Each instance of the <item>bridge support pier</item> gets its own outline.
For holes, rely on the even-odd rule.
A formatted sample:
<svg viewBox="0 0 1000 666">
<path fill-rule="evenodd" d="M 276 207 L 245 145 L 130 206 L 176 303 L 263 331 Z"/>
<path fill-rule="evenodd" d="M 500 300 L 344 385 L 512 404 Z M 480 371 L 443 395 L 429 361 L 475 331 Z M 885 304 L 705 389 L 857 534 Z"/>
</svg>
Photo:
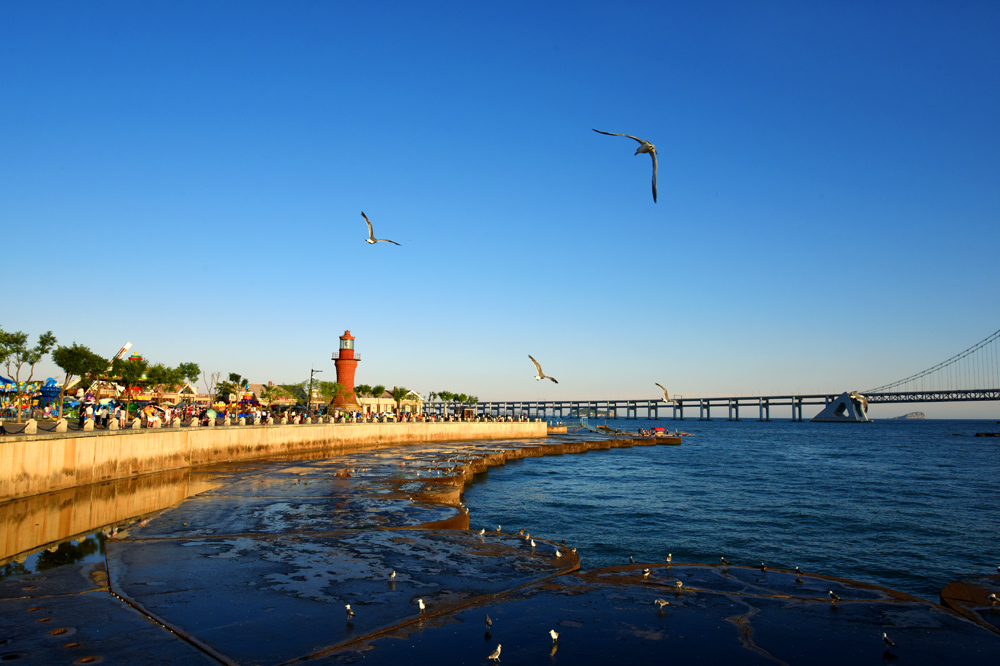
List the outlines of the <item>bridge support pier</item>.
<svg viewBox="0 0 1000 666">
<path fill-rule="evenodd" d="M 769 405 L 769 401 L 762 398 L 759 401 L 759 421 L 770 421 Z"/>
<path fill-rule="evenodd" d="M 699 403 L 699 420 L 711 420 L 710 411 L 710 403 L 702 399 Z"/>
<path fill-rule="evenodd" d="M 729 400 L 729 416 L 728 421 L 739 421 L 739 404 L 738 400 Z"/>
</svg>

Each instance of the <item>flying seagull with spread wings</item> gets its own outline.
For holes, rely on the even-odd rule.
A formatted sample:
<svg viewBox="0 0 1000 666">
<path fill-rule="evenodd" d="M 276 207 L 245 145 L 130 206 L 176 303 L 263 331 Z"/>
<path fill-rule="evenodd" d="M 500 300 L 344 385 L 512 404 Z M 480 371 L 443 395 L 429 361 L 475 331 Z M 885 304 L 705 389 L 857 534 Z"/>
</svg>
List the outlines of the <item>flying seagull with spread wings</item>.
<svg viewBox="0 0 1000 666">
<path fill-rule="evenodd" d="M 395 244 L 400 246 L 400 244 L 394 241 L 387 239 L 376 239 L 374 233 L 372 224 L 363 211 L 362 210 L 361 214 L 365 220 L 368 228 L 369 236 L 366 240 L 369 244 L 375 244 L 379 242 L 387 242 Z"/>
<path fill-rule="evenodd" d="M 544 379 L 548 379 L 555 383 L 559 383 L 556 379 L 550 376 L 545 375 L 539 363 L 529 353 L 529 358 L 534 364 L 538 375 L 534 378 L 536 381 Z"/>
<path fill-rule="evenodd" d="M 652 173 L 652 191 L 654 203 L 657 201 L 657 177 L 658 165 L 656 148 L 652 143 L 634 136 L 625 134 L 606 132 L 594 129 L 593 131 L 606 135 L 627 137 L 637 141 L 640 145 L 634 154 L 647 153 L 651 156 L 653 172 Z"/>
<path fill-rule="evenodd" d="M 669 396 L 667 389 L 660 384 L 659 383 L 655 383 L 656 386 L 660 387 L 663 392 L 664 396 L 664 401 L 670 403 L 668 402 L 673 402 L 673 401 Z"/>
</svg>

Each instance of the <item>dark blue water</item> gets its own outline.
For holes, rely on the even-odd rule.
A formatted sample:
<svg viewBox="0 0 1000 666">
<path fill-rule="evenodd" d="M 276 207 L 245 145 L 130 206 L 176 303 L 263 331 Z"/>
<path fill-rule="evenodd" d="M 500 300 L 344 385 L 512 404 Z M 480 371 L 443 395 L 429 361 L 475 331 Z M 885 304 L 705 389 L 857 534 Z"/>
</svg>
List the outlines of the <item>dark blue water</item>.
<svg viewBox="0 0 1000 666">
<path fill-rule="evenodd" d="M 1000 438 L 973 437 L 976 432 L 1000 431 L 996 421 L 889 420 L 870 424 L 819 424 L 784 421 L 611 421 L 607 425 L 622 428 L 669 426 L 695 433 L 680 446 L 656 446 L 530 459 L 491 469 L 464 494 L 473 528 L 503 526 L 505 531 L 526 527 L 532 534 L 578 546 L 584 569 L 627 563 L 630 555 L 638 562 L 661 562 L 669 551 L 675 562 L 717 563 L 722 555 L 734 563 L 794 568 L 879 584 L 936 601 L 941 588 L 950 581 L 971 574 L 995 573 L 1000 560 Z"/>
</svg>

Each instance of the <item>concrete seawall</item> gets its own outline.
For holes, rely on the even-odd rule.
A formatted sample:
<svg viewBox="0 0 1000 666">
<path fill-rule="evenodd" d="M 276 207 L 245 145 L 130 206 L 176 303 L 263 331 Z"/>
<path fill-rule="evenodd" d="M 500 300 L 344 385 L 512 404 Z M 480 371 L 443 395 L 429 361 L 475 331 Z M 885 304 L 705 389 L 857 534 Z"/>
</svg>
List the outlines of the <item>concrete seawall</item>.
<svg viewBox="0 0 1000 666">
<path fill-rule="evenodd" d="M 61 435 L 29 435 L 0 439 L 0 501 L 12 499 L 99 482 L 211 463 L 263 457 L 314 450 L 334 453 L 408 443 L 464 440 L 533 438 L 546 436 L 546 423 L 539 422 L 330 424 L 238 427 L 160 429 Z"/>
</svg>

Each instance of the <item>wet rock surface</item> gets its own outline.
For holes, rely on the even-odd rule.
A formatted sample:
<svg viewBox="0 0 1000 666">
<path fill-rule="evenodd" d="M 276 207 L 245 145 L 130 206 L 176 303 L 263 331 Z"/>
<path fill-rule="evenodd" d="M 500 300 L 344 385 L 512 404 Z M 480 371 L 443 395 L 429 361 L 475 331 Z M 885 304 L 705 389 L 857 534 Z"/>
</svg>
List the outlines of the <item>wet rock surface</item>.
<svg viewBox="0 0 1000 666">
<path fill-rule="evenodd" d="M 162 663 L 282 664 L 304 659 L 312 663 L 483 663 L 501 645 L 500 663 L 651 663 L 788 664 L 897 663 L 904 664 L 1000 664 L 1000 633 L 989 629 L 992 609 L 975 606 L 996 577 L 968 581 L 941 599 L 965 617 L 928 601 L 883 588 L 825 576 L 739 566 L 651 563 L 580 572 L 580 559 L 566 547 L 533 535 L 534 541 L 506 532 L 469 530 L 469 514 L 460 501 L 463 486 L 491 466 L 532 457 L 607 450 L 632 443 L 574 436 L 534 441 L 438 443 L 359 452 L 330 458 L 303 456 L 212 467 L 212 487 L 123 530 L 106 542 L 106 566 L 72 565 L 0 581 L 0 657 L 32 663 Z M 883 631 L 898 645 L 893 649 L 883 645 Z"/>
</svg>

